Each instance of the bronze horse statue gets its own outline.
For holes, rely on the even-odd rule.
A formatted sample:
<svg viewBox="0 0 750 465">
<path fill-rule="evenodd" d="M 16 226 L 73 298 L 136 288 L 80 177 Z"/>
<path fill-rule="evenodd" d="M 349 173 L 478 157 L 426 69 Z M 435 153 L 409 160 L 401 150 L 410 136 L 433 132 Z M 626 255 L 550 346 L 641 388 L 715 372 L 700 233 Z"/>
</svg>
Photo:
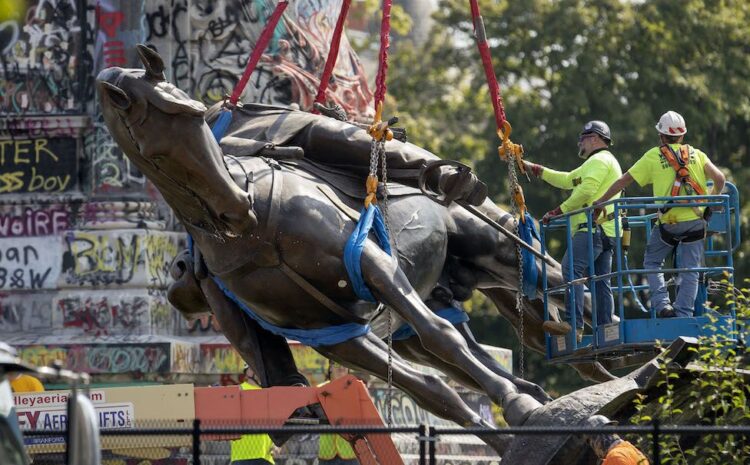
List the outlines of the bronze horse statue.
<svg viewBox="0 0 750 465">
<path fill-rule="evenodd" d="M 316 351 L 344 365 L 386 379 L 389 353 L 382 339 L 383 324 L 372 326 L 381 332 L 359 331 L 363 325 L 383 318 L 380 305 L 359 300 L 352 289 L 342 260 L 343 247 L 355 224 L 346 209 L 354 210 L 359 200 L 340 195 L 332 200 L 328 183 L 294 163 L 280 163 L 267 158 L 226 159 L 204 119 L 206 108 L 164 80 L 164 64 L 157 53 L 140 45 L 138 51 L 146 70 L 111 68 L 102 71 L 96 80 L 106 125 L 123 151 L 156 186 L 191 235 L 201 253 L 209 274 L 219 279 L 200 279 L 198 286 L 231 342 L 247 360 L 249 352 L 284 339 L 256 329 L 258 325 L 300 331 L 337 329 L 356 332 L 357 336 L 337 343 L 316 345 Z M 388 205 L 388 217 L 398 248 L 398 263 L 371 240 L 366 242 L 361 260 L 362 277 L 374 296 L 415 329 L 419 341 L 403 351 L 415 359 L 423 358 L 450 376 L 483 391 L 504 410 L 507 422 L 520 425 L 541 404 L 528 394 L 519 393 L 516 385 L 483 363 L 457 329 L 434 314 L 422 300 L 435 289 L 448 264 L 459 269 L 504 312 L 511 312 L 514 293 L 518 286 L 516 247 L 487 225 L 458 207 L 444 207 L 419 194 L 393 197 Z M 445 382 L 434 376 L 421 374 L 394 354 L 392 362 L 393 383 L 416 400 L 425 409 L 462 425 L 481 425 L 482 421 Z M 497 221 L 507 220 L 508 214 L 486 200 L 479 209 Z M 563 283 L 559 265 L 548 269 L 550 286 Z M 541 325 L 540 304 L 525 303 L 534 317 Z M 486 438 L 498 451 L 504 449 L 505 440 Z M 248 331 L 257 333 L 252 342 L 243 337 Z M 237 308 L 252 309 L 253 320 Z M 533 394 L 533 383 L 520 384 Z"/>
</svg>

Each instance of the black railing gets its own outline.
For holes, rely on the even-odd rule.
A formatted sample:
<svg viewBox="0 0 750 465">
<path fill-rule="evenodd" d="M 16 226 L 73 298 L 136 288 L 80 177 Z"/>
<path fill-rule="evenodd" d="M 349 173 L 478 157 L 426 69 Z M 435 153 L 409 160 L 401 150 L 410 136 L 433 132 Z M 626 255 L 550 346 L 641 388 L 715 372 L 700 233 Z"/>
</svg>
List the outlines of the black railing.
<svg viewBox="0 0 750 465">
<path fill-rule="evenodd" d="M 413 434 L 418 444 L 416 462 L 420 465 L 437 465 L 439 459 L 436 445 L 442 436 L 475 435 L 481 438 L 488 435 L 540 436 L 559 436 L 586 435 L 614 433 L 630 438 L 647 436 L 651 451 L 643 450 L 652 465 L 662 465 L 661 442 L 667 435 L 736 435 L 746 437 L 750 436 L 750 426 L 663 425 L 656 421 L 647 425 L 592 427 L 513 427 L 497 429 L 481 428 L 464 428 L 438 427 L 422 425 L 411 427 L 335 426 L 302 426 L 266 427 L 262 426 L 242 427 L 223 427 L 202 425 L 200 420 L 194 420 L 192 427 L 176 428 L 140 428 L 105 430 L 101 431 L 102 440 L 112 437 L 146 437 L 157 436 L 164 437 L 179 436 L 190 438 L 192 454 L 187 460 L 193 465 L 201 465 L 202 446 L 208 441 L 204 437 L 237 436 L 247 434 L 291 435 L 316 434 L 351 434 L 355 435 L 376 434 Z M 29 438 L 38 437 L 53 438 L 65 437 L 67 431 L 27 431 L 23 434 Z M 59 460 L 46 463 L 64 463 L 64 459 Z M 646 442 L 641 441 L 640 445 L 645 449 Z M 310 465 L 314 463 L 312 458 Z"/>
</svg>

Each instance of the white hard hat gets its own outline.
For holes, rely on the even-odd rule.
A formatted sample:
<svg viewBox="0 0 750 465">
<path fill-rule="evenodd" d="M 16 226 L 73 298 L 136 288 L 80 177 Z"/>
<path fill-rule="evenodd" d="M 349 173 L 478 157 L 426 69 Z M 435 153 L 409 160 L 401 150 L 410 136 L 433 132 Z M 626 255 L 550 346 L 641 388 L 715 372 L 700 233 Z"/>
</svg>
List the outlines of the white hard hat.
<svg viewBox="0 0 750 465">
<path fill-rule="evenodd" d="M 655 127 L 659 133 L 669 136 L 678 136 L 686 134 L 687 132 L 685 120 L 680 114 L 674 111 L 668 111 L 662 115 L 658 123 Z"/>
</svg>

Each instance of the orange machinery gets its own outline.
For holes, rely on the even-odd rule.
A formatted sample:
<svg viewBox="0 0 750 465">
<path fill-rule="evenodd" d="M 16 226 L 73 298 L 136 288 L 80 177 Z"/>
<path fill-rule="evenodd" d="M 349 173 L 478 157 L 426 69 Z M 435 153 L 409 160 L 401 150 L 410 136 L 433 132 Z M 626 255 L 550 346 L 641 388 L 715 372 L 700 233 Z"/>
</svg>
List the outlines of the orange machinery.
<svg viewBox="0 0 750 465">
<path fill-rule="evenodd" d="M 195 415 L 204 424 L 212 424 L 280 427 L 284 425 L 298 408 L 316 404 L 320 404 L 330 424 L 336 426 L 384 426 L 383 420 L 375 407 L 363 382 L 350 374 L 319 387 L 275 387 L 258 390 L 241 390 L 238 386 L 195 388 Z M 403 461 L 389 435 L 382 434 L 342 434 L 352 444 L 361 465 L 403 465 Z"/>
</svg>

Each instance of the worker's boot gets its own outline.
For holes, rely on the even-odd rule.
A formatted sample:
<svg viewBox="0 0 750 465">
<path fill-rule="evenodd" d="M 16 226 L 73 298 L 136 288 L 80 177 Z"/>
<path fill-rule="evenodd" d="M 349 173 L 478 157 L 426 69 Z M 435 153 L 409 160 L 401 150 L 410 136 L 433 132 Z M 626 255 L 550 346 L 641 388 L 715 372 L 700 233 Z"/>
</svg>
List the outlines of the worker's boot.
<svg viewBox="0 0 750 465">
<path fill-rule="evenodd" d="M 660 310 L 658 314 L 659 318 L 672 318 L 677 316 L 675 311 L 673 307 L 670 305 L 666 305 L 665 307 Z"/>
</svg>

